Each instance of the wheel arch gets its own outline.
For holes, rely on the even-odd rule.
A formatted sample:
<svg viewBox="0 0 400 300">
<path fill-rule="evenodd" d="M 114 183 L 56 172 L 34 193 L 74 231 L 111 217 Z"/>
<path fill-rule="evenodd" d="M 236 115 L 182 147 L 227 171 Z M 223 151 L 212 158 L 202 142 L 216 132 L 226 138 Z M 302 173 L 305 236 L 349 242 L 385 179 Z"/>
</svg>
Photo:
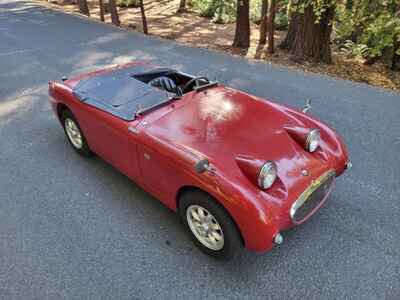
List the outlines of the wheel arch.
<svg viewBox="0 0 400 300">
<path fill-rule="evenodd" d="M 179 202 L 183 194 L 184 194 L 191 191 L 197 191 L 205 194 L 211 197 L 214 201 L 216 203 L 225 211 L 232 221 L 235 226 L 236 229 L 239 234 L 242 243 L 245 247 L 245 240 L 243 237 L 241 230 L 236 221 L 231 214 L 224 206 L 221 202 L 216 199 L 213 195 L 203 189 L 200 188 L 192 185 L 188 185 L 180 187 L 176 194 L 176 203 L 177 211 L 179 211 Z"/>
<path fill-rule="evenodd" d="M 63 103 L 58 103 L 57 106 L 57 115 L 60 121 L 61 121 L 61 115 L 64 110 L 68 110 L 71 111 L 68 106 Z"/>
</svg>

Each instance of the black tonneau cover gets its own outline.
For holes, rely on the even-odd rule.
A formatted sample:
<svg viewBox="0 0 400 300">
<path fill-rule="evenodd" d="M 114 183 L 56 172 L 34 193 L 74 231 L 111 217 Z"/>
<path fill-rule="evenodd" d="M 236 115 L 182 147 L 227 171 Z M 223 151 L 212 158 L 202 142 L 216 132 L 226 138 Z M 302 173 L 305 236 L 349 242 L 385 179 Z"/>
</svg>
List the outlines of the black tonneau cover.
<svg viewBox="0 0 400 300">
<path fill-rule="evenodd" d="M 133 77 L 133 76 L 148 72 L 152 73 L 157 71 L 162 72 L 174 72 L 174 70 L 166 69 L 155 69 L 145 65 L 140 65 L 127 68 L 119 69 L 107 74 L 103 74 L 80 81 L 74 88 L 73 93 L 81 101 L 100 109 L 127 121 L 131 121 L 135 119 L 135 112 L 145 110 L 154 106 L 167 100 L 168 96 L 166 92 L 153 87 Z"/>
</svg>

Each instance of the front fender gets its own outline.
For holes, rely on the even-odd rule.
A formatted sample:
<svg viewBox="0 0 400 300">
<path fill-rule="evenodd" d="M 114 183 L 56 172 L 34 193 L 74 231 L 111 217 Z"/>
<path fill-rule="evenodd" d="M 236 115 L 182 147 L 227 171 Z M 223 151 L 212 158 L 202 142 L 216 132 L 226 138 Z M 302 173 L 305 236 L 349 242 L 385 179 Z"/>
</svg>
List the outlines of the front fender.
<svg viewBox="0 0 400 300">
<path fill-rule="evenodd" d="M 228 212 L 236 224 L 242 236 L 246 248 L 253 251 L 260 252 L 264 252 L 270 250 L 274 245 L 273 240 L 275 236 L 279 231 L 279 227 L 274 221 L 273 212 L 268 205 L 268 203 L 263 196 L 261 189 L 258 193 L 233 183 L 217 171 L 217 173 L 204 175 L 209 178 L 208 184 L 199 186 L 200 189 L 204 190 L 215 198 Z"/>
<path fill-rule="evenodd" d="M 316 127 L 320 129 L 321 137 L 321 141 L 320 146 L 321 148 L 329 158 L 334 160 L 335 162 L 334 168 L 337 176 L 340 176 L 344 171 L 349 160 L 348 151 L 343 140 L 340 136 L 336 131 L 314 117 L 308 115 L 291 108 L 286 107 L 282 107 L 285 112 L 286 113 L 296 120 L 301 121 L 306 127 L 311 128 Z"/>
</svg>

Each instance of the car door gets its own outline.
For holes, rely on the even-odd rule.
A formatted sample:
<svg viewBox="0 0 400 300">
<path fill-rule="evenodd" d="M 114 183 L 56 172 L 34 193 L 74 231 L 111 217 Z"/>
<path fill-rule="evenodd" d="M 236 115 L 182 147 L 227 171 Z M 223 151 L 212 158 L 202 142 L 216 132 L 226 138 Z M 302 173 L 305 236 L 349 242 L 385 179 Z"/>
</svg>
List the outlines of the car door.
<svg viewBox="0 0 400 300">
<path fill-rule="evenodd" d="M 138 145 L 137 156 L 142 178 L 142 184 L 146 190 L 147 190 L 169 207 L 174 207 L 175 194 L 182 181 L 182 175 L 170 159 L 159 152 L 143 144 L 142 145 Z"/>
<path fill-rule="evenodd" d="M 139 171 L 137 161 L 137 142 L 129 127 L 136 126 L 137 121 L 129 122 L 125 121 L 93 107 L 89 105 L 83 104 L 85 107 L 79 111 L 78 120 L 83 127 L 84 133 L 87 138 L 90 148 L 99 156 L 129 177 L 133 179 L 137 178 Z"/>
</svg>

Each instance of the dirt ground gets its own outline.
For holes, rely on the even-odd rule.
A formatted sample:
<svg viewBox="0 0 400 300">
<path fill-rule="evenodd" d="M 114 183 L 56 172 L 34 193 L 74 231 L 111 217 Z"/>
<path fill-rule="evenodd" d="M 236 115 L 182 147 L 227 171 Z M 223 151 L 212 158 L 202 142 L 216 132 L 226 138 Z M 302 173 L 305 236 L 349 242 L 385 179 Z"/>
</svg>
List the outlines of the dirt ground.
<svg viewBox="0 0 400 300">
<path fill-rule="evenodd" d="M 309 72 L 326 74 L 333 77 L 341 78 L 396 90 L 400 90 L 400 72 L 394 72 L 379 62 L 371 66 L 364 65 L 362 61 L 346 57 L 341 53 L 333 51 L 334 64 L 330 65 L 310 63 L 297 64 L 291 61 L 287 53 L 278 49 L 273 55 L 266 54 L 266 46 L 258 44 L 259 31 L 257 25 L 251 23 L 251 47 L 245 51 L 231 48 L 235 30 L 235 24 L 214 24 L 208 18 L 200 17 L 196 11 L 188 11 L 180 14 L 176 13 L 180 0 L 145 0 L 144 3 L 146 12 L 149 34 L 155 36 L 176 41 L 176 42 L 197 47 L 201 47 L 243 56 L 250 60 L 259 60 Z M 119 8 L 121 27 L 142 32 L 141 14 L 139 8 Z M 33 1 L 54 9 L 58 9 L 72 13 L 79 13 L 78 5 L 66 4 L 61 0 L 53 0 L 49 2 L 45 0 L 33 0 Z M 98 1 L 87 0 L 92 18 L 100 20 L 99 13 Z M 285 36 L 286 32 L 276 31 L 276 46 Z M 106 14 L 106 22 L 111 23 L 110 15 Z"/>
</svg>

